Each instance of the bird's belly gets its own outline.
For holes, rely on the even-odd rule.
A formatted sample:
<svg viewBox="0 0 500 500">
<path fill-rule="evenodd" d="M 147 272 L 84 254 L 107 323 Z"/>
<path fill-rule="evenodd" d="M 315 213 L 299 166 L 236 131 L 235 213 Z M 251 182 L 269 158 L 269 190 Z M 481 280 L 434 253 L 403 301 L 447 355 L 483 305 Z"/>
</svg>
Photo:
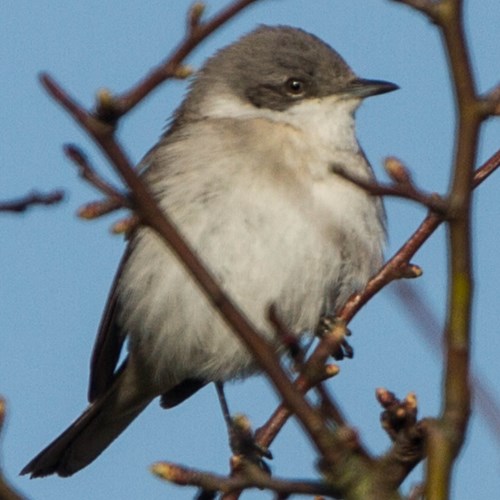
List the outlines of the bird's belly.
<svg viewBox="0 0 500 500">
<path fill-rule="evenodd" d="M 320 203 L 322 208 L 295 203 L 286 196 L 279 198 L 274 190 L 269 198 L 261 190 L 256 198 L 249 193 L 211 205 L 211 213 L 183 225 L 179 219 L 178 225 L 205 264 L 214 274 L 224 290 L 263 335 L 276 342 L 276 336 L 267 319 L 268 307 L 275 304 L 281 317 L 290 329 L 298 333 L 315 327 L 328 295 L 344 300 L 367 281 L 374 265 L 365 262 L 379 259 L 362 253 L 380 251 L 380 244 L 373 248 L 368 241 L 373 235 L 364 236 L 358 232 L 340 230 L 334 212 L 328 223 L 329 211 L 338 212 L 338 205 Z M 256 370 L 256 364 L 235 333 L 228 327 L 192 278 L 159 238 L 148 229 L 141 229 L 134 243 L 134 249 L 119 286 L 120 301 L 125 312 L 120 320 L 131 339 L 130 346 L 142 355 L 160 386 L 170 386 L 173 380 L 197 377 L 207 380 L 224 380 L 247 375 Z M 373 210 L 374 224 L 379 224 Z"/>
</svg>

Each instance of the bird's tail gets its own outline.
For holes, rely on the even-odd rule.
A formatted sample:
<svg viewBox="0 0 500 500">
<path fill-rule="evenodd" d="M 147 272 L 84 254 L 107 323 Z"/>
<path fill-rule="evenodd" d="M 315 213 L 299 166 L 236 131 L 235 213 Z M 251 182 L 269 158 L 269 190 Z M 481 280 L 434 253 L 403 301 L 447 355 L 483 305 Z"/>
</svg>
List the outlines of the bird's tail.
<svg viewBox="0 0 500 500">
<path fill-rule="evenodd" d="M 103 452 L 111 443 L 138 415 L 149 403 L 154 397 L 140 390 L 135 377 L 126 367 L 117 377 L 108 391 L 91 403 L 81 416 L 58 437 L 25 466 L 20 474 L 31 474 L 31 478 L 46 476 L 52 474 L 57 474 L 64 477 L 72 475 L 89 464 Z"/>
</svg>

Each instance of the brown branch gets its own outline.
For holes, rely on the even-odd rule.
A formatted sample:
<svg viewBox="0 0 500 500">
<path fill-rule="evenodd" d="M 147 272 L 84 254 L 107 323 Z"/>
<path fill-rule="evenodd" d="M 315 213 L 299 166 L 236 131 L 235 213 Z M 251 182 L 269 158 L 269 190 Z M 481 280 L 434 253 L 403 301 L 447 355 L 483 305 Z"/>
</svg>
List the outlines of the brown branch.
<svg viewBox="0 0 500 500">
<path fill-rule="evenodd" d="M 159 478 L 181 486 L 194 486 L 202 488 L 207 491 L 216 491 L 227 493 L 253 488 L 265 489 L 284 494 L 328 495 L 333 498 L 341 498 L 340 493 L 330 486 L 324 483 L 315 481 L 291 481 L 273 478 L 263 472 L 257 467 L 250 464 L 241 464 L 243 474 L 236 477 L 228 477 L 200 471 L 175 464 L 163 462 L 157 462 L 151 468 L 152 472 Z"/>
<path fill-rule="evenodd" d="M 439 419 L 429 423 L 427 437 L 427 477 L 426 492 L 429 499 L 444 499 L 449 497 L 451 478 L 455 461 L 464 441 L 469 421 L 471 402 L 471 394 L 469 382 L 470 371 L 471 318 L 473 287 L 473 277 L 471 247 L 471 202 L 473 186 L 473 171 L 476 158 L 480 126 L 483 118 L 480 100 L 476 94 L 474 79 L 463 24 L 463 6 L 460 0 L 441 1 L 437 22 L 443 35 L 453 83 L 458 111 L 458 126 L 456 138 L 452 185 L 449 197 L 453 218 L 449 221 L 450 271 L 450 281 L 448 295 L 448 308 L 445 335 L 446 354 L 444 380 L 443 409 Z"/>
<path fill-rule="evenodd" d="M 123 94 L 113 97 L 107 94 L 104 106 L 102 97 L 97 105 L 96 116 L 105 122 L 113 123 L 129 111 L 161 84 L 171 78 L 186 77 L 189 73 L 181 66 L 184 60 L 201 42 L 222 25 L 234 17 L 244 9 L 259 0 L 239 0 L 232 3 L 204 23 L 201 18 L 204 8 L 202 2 L 197 2 L 192 8 L 188 18 L 188 28 L 185 37 L 177 47 L 166 60 L 149 72 L 147 76 Z"/>
<path fill-rule="evenodd" d="M 29 208 L 36 205 L 51 205 L 59 203 L 64 199 L 64 193 L 59 190 L 58 190 L 45 194 L 34 191 L 18 199 L 0 202 L 0 212 L 11 212 L 20 213 L 25 211 Z"/>
<path fill-rule="evenodd" d="M 74 163 L 78 166 L 80 177 L 102 193 L 108 196 L 108 198 L 124 207 L 129 207 L 130 204 L 128 198 L 121 194 L 119 190 L 110 184 L 101 177 L 90 163 L 88 159 L 81 149 L 76 146 L 71 144 L 66 144 L 63 149 L 66 156 Z"/>
<path fill-rule="evenodd" d="M 394 489 L 398 488 L 411 471 L 424 458 L 424 422 L 417 421 L 417 401 L 414 394 L 410 394 L 403 400 L 397 399 L 394 394 L 384 389 L 377 389 L 376 394 L 378 400 L 384 409 L 381 415 L 381 424 L 393 443 L 389 451 L 377 459 L 377 471 L 383 478 L 384 482 L 392 483 Z"/>
<path fill-rule="evenodd" d="M 388 196 L 397 197 L 418 202 L 433 211 L 437 213 L 445 214 L 447 210 L 447 204 L 445 200 L 436 193 L 427 193 L 419 189 L 411 182 L 411 178 L 407 175 L 402 179 L 395 178 L 400 181 L 389 184 L 380 183 L 372 180 L 368 180 L 351 174 L 345 171 L 342 167 L 338 168 L 334 166 L 331 170 L 336 174 L 349 181 L 371 194 L 375 196 Z M 401 171 L 397 174 L 401 175 Z M 388 160 L 393 162 L 393 159 Z"/>
<path fill-rule="evenodd" d="M 463 0 L 418 1 L 414 0 L 402 0 L 407 4 L 429 16 L 438 27 L 442 36 L 451 74 L 458 116 L 451 188 L 449 193 L 450 215 L 448 236 L 450 251 L 450 281 L 448 293 L 448 306 L 445 330 L 445 360 L 443 402 L 443 410 L 439 418 L 427 423 L 427 448 L 428 452 L 426 494 L 428 499 L 444 499 L 449 497 L 451 477 L 456 458 L 463 444 L 469 421 L 471 403 L 470 378 L 471 314 L 473 291 L 473 280 L 471 246 L 471 201 L 474 184 L 474 169 L 481 123 L 490 116 L 496 114 L 497 106 L 478 96 L 463 24 Z"/>
<path fill-rule="evenodd" d="M 322 456 L 329 463 L 335 463 L 335 452 L 324 435 L 329 432 L 323 421 L 321 414 L 312 408 L 290 380 L 280 364 L 279 358 L 271 344 L 260 335 L 238 308 L 221 289 L 216 280 L 181 236 L 171 221 L 160 209 L 137 173 L 113 134 L 113 127 L 107 126 L 79 106 L 50 76 L 43 74 L 41 80 L 46 89 L 86 131 L 108 158 L 110 162 L 130 189 L 133 205 L 142 222 L 156 231 L 168 244 L 205 293 L 212 304 L 231 328 L 235 331 L 253 355 L 263 372 L 267 375 L 287 406 L 293 411 Z"/>
<path fill-rule="evenodd" d="M 409 261 L 441 224 L 444 219 L 436 213 L 430 213 L 405 243 L 369 282 L 361 294 L 351 297 L 339 313 L 339 317 L 348 323 L 361 308 L 379 291 L 393 281 L 400 278 L 403 271 L 407 268 Z M 268 448 L 290 416 L 290 411 L 283 405 L 279 405 L 264 425 L 256 433 L 258 444 Z M 500 167 L 500 149 L 484 163 L 481 167 L 476 170 L 474 177 L 474 188 L 478 186 Z M 324 363 L 329 356 L 329 353 L 336 349 L 336 343 L 332 348 L 330 336 L 319 344 L 312 355 L 309 362 L 320 364 Z M 296 382 L 297 389 L 306 393 L 311 387 L 305 377 L 299 377 Z"/>
</svg>

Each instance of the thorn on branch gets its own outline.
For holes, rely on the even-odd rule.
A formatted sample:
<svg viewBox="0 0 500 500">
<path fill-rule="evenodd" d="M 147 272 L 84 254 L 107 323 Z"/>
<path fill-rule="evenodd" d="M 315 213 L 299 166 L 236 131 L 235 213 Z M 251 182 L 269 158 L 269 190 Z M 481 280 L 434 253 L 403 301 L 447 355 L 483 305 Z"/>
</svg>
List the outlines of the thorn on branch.
<svg viewBox="0 0 500 500">
<path fill-rule="evenodd" d="M 36 205 L 53 205 L 61 202 L 64 198 L 64 192 L 60 190 L 56 190 L 49 193 L 44 194 L 37 191 L 33 191 L 25 196 L 18 199 L 6 201 L 0 201 L 0 212 L 11 212 L 20 213 L 25 211 L 29 208 Z"/>
<path fill-rule="evenodd" d="M 271 473 L 268 465 L 262 459 L 265 458 L 272 460 L 273 456 L 269 449 L 260 446 L 256 443 L 254 433 L 249 419 L 245 415 L 237 414 L 232 418 L 231 429 L 231 449 L 234 454 L 231 460 L 231 469 L 237 473 L 243 464 L 251 463 L 257 466 L 267 474 Z"/>
</svg>

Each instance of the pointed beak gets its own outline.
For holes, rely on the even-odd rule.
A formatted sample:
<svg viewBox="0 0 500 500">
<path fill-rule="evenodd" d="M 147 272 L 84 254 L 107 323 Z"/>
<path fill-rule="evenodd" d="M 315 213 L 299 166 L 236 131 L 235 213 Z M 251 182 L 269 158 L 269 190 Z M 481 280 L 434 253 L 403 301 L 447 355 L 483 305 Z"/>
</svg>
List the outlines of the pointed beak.
<svg viewBox="0 0 500 500">
<path fill-rule="evenodd" d="M 357 78 L 349 82 L 343 92 L 344 93 L 353 97 L 364 98 L 391 92 L 400 88 L 399 86 L 390 82 L 378 80 L 361 79 Z"/>
</svg>

